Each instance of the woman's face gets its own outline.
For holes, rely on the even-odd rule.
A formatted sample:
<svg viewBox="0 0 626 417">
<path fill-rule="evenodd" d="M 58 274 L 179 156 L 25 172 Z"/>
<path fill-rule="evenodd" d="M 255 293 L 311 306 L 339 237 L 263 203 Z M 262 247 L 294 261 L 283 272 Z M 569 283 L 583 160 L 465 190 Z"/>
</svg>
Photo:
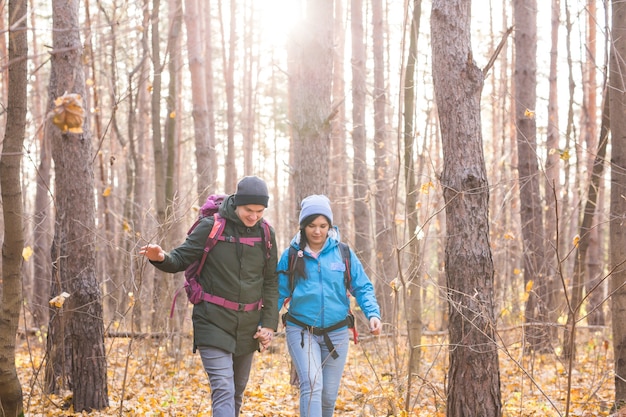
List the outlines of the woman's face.
<svg viewBox="0 0 626 417">
<path fill-rule="evenodd" d="M 325 243 L 330 227 L 329 223 L 325 216 L 319 214 L 312 222 L 305 226 L 305 233 L 309 246 L 319 249 Z"/>
</svg>

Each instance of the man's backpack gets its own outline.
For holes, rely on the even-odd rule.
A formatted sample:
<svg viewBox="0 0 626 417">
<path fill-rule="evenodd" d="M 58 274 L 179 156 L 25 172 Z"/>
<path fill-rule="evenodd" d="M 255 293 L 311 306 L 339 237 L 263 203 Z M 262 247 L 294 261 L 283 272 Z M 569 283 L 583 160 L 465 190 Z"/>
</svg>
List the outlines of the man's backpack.
<svg viewBox="0 0 626 417">
<path fill-rule="evenodd" d="M 219 208 L 228 196 L 220 194 L 214 194 L 208 196 L 206 201 L 200 209 L 198 217 L 187 233 L 188 236 L 195 229 L 202 219 L 212 216 L 215 220 L 207 238 L 202 257 L 188 266 L 184 273 L 185 277 L 184 288 L 190 303 L 195 304 L 205 301 L 238 311 L 245 311 L 260 310 L 262 306 L 262 299 L 255 303 L 247 304 L 237 303 L 212 294 L 206 293 L 200 284 L 198 279 L 206 260 L 208 254 L 219 241 L 225 241 L 253 246 L 258 242 L 263 241 L 265 250 L 265 262 L 271 257 L 271 239 L 269 223 L 263 218 L 261 222 L 263 237 L 243 237 L 239 238 L 227 237 L 222 235 L 226 225 L 226 219 L 219 215 Z M 176 300 L 180 290 L 175 294 L 171 309 L 170 317 L 172 317 Z"/>
<path fill-rule="evenodd" d="M 338 242 L 339 247 L 345 267 L 344 274 L 344 282 L 346 290 L 346 295 L 349 299 L 350 296 L 352 276 L 351 275 L 350 248 L 346 243 Z M 288 276 L 289 282 L 290 294 L 293 294 L 296 282 L 295 271 L 295 264 L 297 260 L 301 255 L 293 246 L 290 245 L 288 255 L 288 271 L 282 271 Z M 349 322 L 348 326 L 351 330 L 353 334 L 354 344 L 358 343 L 358 333 L 356 327 L 353 313 L 350 310 L 347 320 Z M 307 325 L 299 322 L 292 317 L 287 318 L 289 313 L 287 311 L 283 316 L 283 321 L 290 320 L 301 326 L 309 327 Z M 284 300 L 284 307 L 288 304 L 291 298 L 291 296 Z M 340 322 L 338 328 L 346 325 L 342 322 Z M 331 329 L 325 329 L 327 333 Z"/>
</svg>

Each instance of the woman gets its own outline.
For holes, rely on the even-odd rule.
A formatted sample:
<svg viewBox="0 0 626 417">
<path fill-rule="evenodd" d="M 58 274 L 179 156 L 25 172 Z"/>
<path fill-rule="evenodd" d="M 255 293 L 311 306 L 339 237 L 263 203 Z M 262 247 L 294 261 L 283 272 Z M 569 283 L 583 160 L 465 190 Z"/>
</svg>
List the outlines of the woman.
<svg viewBox="0 0 626 417">
<path fill-rule="evenodd" d="M 328 198 L 323 195 L 311 195 L 302 200 L 299 219 L 300 229 L 291 242 L 292 252 L 297 251 L 297 256 L 291 258 L 289 249 L 284 251 L 279 261 L 279 295 L 278 306 L 282 306 L 285 300 L 289 300 L 289 312 L 284 316 L 288 349 L 298 374 L 300 393 L 300 417 L 332 417 L 341 379 L 347 356 L 349 344 L 349 328 L 350 324 L 348 291 L 353 295 L 369 321 L 371 334 L 379 335 L 381 330 L 380 310 L 374 294 L 374 289 L 358 258 L 349 250 L 350 260 L 345 263 L 341 252 L 338 229 L 332 225 L 333 215 Z M 346 284 L 346 264 L 350 265 L 350 282 Z"/>
<path fill-rule="evenodd" d="M 244 393 L 249 377 L 254 351 L 267 349 L 278 324 L 276 263 L 277 257 L 274 231 L 270 228 L 271 246 L 268 260 L 266 249 L 263 244 L 261 220 L 270 199 L 266 183 L 258 177 L 250 176 L 244 178 L 238 183 L 236 193 L 228 197 L 219 207 L 219 215 L 227 221 L 221 235 L 227 239 L 218 241 L 208 254 L 199 278 L 204 291 L 216 297 L 210 299 L 227 300 L 231 303 L 219 303 L 206 300 L 194 305 L 193 311 L 194 351 L 198 350 L 210 383 L 213 417 L 237 417 L 240 411 Z M 185 270 L 191 263 L 201 258 L 208 235 L 215 221 L 213 217 L 204 217 L 182 244 L 168 253 L 158 245 L 152 244 L 142 247 L 139 253 L 147 257 L 154 266 L 163 271 L 173 273 Z M 257 238 L 259 242 L 252 245 L 242 243 L 245 238 Z"/>
</svg>

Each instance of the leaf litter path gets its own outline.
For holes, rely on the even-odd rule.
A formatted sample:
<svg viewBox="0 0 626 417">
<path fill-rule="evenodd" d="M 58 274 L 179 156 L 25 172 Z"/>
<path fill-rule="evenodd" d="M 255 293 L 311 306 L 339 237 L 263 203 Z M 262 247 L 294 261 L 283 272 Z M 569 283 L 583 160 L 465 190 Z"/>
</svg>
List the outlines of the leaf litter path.
<svg viewBox="0 0 626 417">
<path fill-rule="evenodd" d="M 198 356 L 191 353 L 191 340 L 187 337 L 178 343 L 178 359 L 173 354 L 172 342 L 107 338 L 109 409 L 89 413 L 73 413 L 71 406 L 71 394 L 58 396 L 42 394 L 43 368 L 43 341 L 35 338 L 19 341 L 16 353 L 16 362 L 24 393 L 24 408 L 27 416 L 165 416 L 169 417 L 188 416 L 211 417 L 209 385 Z M 448 357 L 444 336 L 431 336 L 423 339 L 420 374 L 412 379 L 412 398 L 407 412 L 405 408 L 407 379 L 406 365 L 407 353 L 402 340 L 395 344 L 389 337 L 367 338 L 357 345 L 352 344 L 337 403 L 335 416 L 392 416 L 445 417 L 445 386 Z M 547 416 L 564 416 L 568 375 L 565 364 L 554 355 L 522 355 L 520 346 L 514 343 L 499 350 L 503 417 Z M 298 416 L 298 389 L 290 385 L 289 357 L 286 351 L 284 338 L 277 337 L 272 351 L 256 354 L 241 413 L 242 417 Z M 576 367 L 572 373 L 572 400 L 570 407 L 570 416 L 607 416 L 614 394 L 611 350 L 607 341 L 597 336 L 579 345 Z"/>
</svg>

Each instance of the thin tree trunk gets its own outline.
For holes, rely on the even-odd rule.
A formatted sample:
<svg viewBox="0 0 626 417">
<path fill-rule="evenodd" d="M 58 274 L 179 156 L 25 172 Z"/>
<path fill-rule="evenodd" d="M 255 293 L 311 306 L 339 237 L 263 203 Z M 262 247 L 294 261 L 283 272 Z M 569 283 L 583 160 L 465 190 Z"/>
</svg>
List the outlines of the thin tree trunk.
<svg viewBox="0 0 626 417">
<path fill-rule="evenodd" d="M 10 99 L 7 108 L 7 124 L 0 159 L 0 185 L 4 226 L 4 238 L 2 244 L 2 259 L 1 270 L 2 286 L 0 316 L 0 416 L 10 417 L 23 415 L 23 395 L 20 382 L 17 374 L 15 358 L 16 336 L 23 296 L 21 270 L 23 261 L 22 252 L 24 245 L 22 188 L 20 180 L 23 146 L 26 128 L 27 100 L 27 63 L 28 49 L 26 25 L 27 21 L 27 0 L 10 0 L 9 5 L 9 43 L 8 92 Z"/>
<path fill-rule="evenodd" d="M 560 214 L 561 210 L 557 200 L 561 193 L 561 179 L 559 145 L 560 134 L 559 129 L 558 85 L 557 81 L 558 71 L 558 45 L 560 25 L 560 0 L 552 0 L 550 65 L 549 80 L 548 115 L 548 120 L 546 144 L 547 153 L 545 166 L 546 214 L 545 228 L 546 246 L 544 262 L 548 265 L 555 265 L 557 260 L 557 226 L 561 218 Z M 558 317 L 557 300 L 557 294 L 562 287 L 556 273 L 552 272 L 557 268 L 545 268 L 546 304 L 546 310 L 545 319 L 550 322 L 555 322 Z M 552 338 L 556 336 L 555 328 L 550 327 L 546 330 Z"/>
<path fill-rule="evenodd" d="M 626 117 L 610 117 L 611 140 L 611 155 L 610 236 L 611 293 L 613 294 L 611 300 L 613 343 L 615 366 L 615 401 L 614 408 L 618 409 L 626 405 L 626 230 L 623 226 L 623 220 L 626 216 L 626 175 Z M 626 113 L 626 80 L 624 76 L 626 72 L 626 62 L 624 58 L 626 54 L 626 4 L 621 0 L 612 0 L 612 14 L 609 72 L 609 87 L 610 115 L 622 115 Z"/>
<path fill-rule="evenodd" d="M 365 105 L 367 87 L 366 82 L 366 62 L 363 11 L 363 0 L 351 0 L 352 76 L 352 119 L 353 123 L 352 136 L 354 160 L 353 177 L 354 213 L 353 217 L 359 221 L 359 227 L 355 229 L 355 250 L 362 262 L 366 272 L 371 275 L 372 271 L 371 260 L 371 217 L 369 207 L 370 196 L 366 152 Z"/>
<path fill-rule="evenodd" d="M 216 173 L 218 168 L 216 150 L 215 114 L 214 109 L 214 94 L 213 57 L 212 10 L 211 8 L 212 0 L 202 0 L 200 6 L 205 23 L 203 31 L 205 62 L 205 68 L 204 72 L 205 76 L 208 125 L 208 138 L 209 160 L 208 171 L 202 178 L 206 178 L 204 183 L 206 196 L 216 189 L 217 181 L 217 177 Z M 203 198 L 200 202 L 205 202 Z"/>
<path fill-rule="evenodd" d="M 409 262 L 406 275 L 406 303 L 405 303 L 409 344 L 409 380 L 418 373 L 421 354 L 422 321 L 421 312 L 421 291 L 420 268 L 422 261 L 419 255 L 419 241 L 416 237 L 418 222 L 416 205 L 418 192 L 416 181 L 416 174 L 414 165 L 415 143 L 415 83 L 416 68 L 418 57 L 417 47 L 419 36 L 421 13 L 421 0 L 415 0 L 408 6 L 412 8 L 409 41 L 408 60 L 406 68 L 404 91 L 404 177 L 406 185 L 406 211 L 407 223 L 411 241 L 408 254 Z M 410 390 L 409 388 L 404 408 L 408 409 L 410 397 Z"/>
<path fill-rule="evenodd" d="M 398 299 L 390 294 L 391 281 L 395 279 L 397 274 L 397 268 L 395 248 L 393 241 L 395 234 L 393 217 L 395 213 L 394 204 L 391 195 L 390 166 L 392 159 L 390 140 L 386 133 L 386 101 L 384 44 L 382 0 L 372 0 L 372 6 L 374 85 L 374 130 L 375 178 L 376 190 L 374 195 L 375 203 L 375 213 L 376 277 L 374 281 L 377 297 L 381 310 L 381 315 L 388 320 L 395 316 L 393 299 Z"/>
<path fill-rule="evenodd" d="M 597 205 L 601 181 L 603 176 L 608 140 L 608 125 L 610 118 L 609 97 L 604 97 L 605 103 L 603 107 L 601 136 L 592 171 L 587 194 L 587 200 L 584 207 L 583 216 L 578 235 L 579 239 L 575 252 L 571 294 L 568 307 L 568 317 L 563 336 L 563 355 L 566 359 L 575 356 L 576 349 L 575 340 L 575 327 L 583 301 L 583 289 L 586 273 L 586 259 L 589 251 L 592 226 L 597 210 Z M 597 288 L 589 288 L 588 297 L 595 291 L 600 292 Z"/>
<path fill-rule="evenodd" d="M 234 95 L 235 87 L 234 83 L 235 69 L 235 64 L 237 41 L 236 22 L 237 4 L 237 0 L 230 0 L 230 10 L 229 39 L 228 48 L 227 50 L 223 39 L 224 73 L 224 78 L 226 93 L 226 108 L 227 133 L 226 137 L 227 143 L 226 147 L 225 178 L 225 189 L 234 192 L 237 181 L 237 174 L 234 137 L 235 133 L 235 124 Z M 225 35 L 222 30 L 222 37 Z M 223 26 L 223 16 L 221 20 Z M 228 57 L 225 56 L 228 52 Z"/>
<path fill-rule="evenodd" d="M 536 122 L 534 116 L 534 111 L 536 104 L 536 47 L 537 34 L 536 17 L 536 0 L 514 0 L 515 44 L 515 115 L 517 130 L 518 170 L 520 189 L 520 212 L 524 250 L 524 282 L 526 288 L 532 288 L 526 304 L 525 315 L 526 323 L 535 324 L 525 328 L 525 336 L 529 349 L 544 349 L 550 344 L 549 332 L 543 327 L 536 324 L 547 321 L 547 310 L 548 304 L 546 299 L 547 279 L 545 259 L 543 216 L 540 187 L 536 138 Z"/>
<path fill-rule="evenodd" d="M 50 285 L 51 267 L 50 251 L 52 231 L 52 225 L 50 216 L 51 200 L 51 158 L 49 136 L 44 134 L 44 129 L 38 128 L 36 136 L 39 143 L 39 164 L 37 168 L 34 212 L 33 239 L 33 277 L 32 310 L 34 326 L 41 329 L 48 324 L 48 305 Z M 45 95 L 37 94 L 44 88 L 40 77 L 36 77 L 31 82 L 32 89 L 30 110 L 33 120 L 45 120 L 45 110 L 46 106 Z M 38 52 L 38 35 L 35 30 L 31 35 L 33 37 L 32 44 L 31 63 L 35 68 L 41 65 Z M 31 26 L 35 26 L 34 14 L 32 14 Z"/>
<path fill-rule="evenodd" d="M 350 222 L 350 212 L 348 184 L 348 159 L 346 139 L 346 132 L 345 81 L 344 77 L 345 65 L 345 38 L 344 15 L 344 0 L 335 0 L 334 34 L 335 44 L 333 59 L 333 94 L 332 108 L 338 112 L 331 122 L 330 159 L 329 171 L 331 188 L 330 196 L 335 224 L 340 225 L 344 232 L 352 229 Z"/>
<path fill-rule="evenodd" d="M 585 261 L 587 274 L 585 281 L 585 287 L 588 294 L 589 311 L 588 324 L 598 326 L 604 326 L 605 322 L 602 306 L 606 286 L 601 282 L 601 278 L 604 261 L 602 255 L 603 251 L 602 244 L 604 234 L 603 225 L 597 218 L 601 213 L 596 206 L 595 225 L 589 230 L 589 247 Z M 596 149 L 598 142 L 596 123 L 594 116 L 597 112 L 596 99 L 596 91 L 597 87 L 596 76 L 597 32 L 596 28 L 597 12 L 596 2 L 592 0 L 587 0 L 587 53 L 585 63 L 585 76 L 583 82 L 585 95 L 583 110 L 584 116 L 584 128 L 587 141 L 587 149 Z M 589 158 L 588 172 L 592 172 L 594 168 L 594 162 Z M 599 183 L 599 194 L 604 186 Z M 602 117 L 602 124 L 608 129 L 608 119 L 606 127 Z M 600 132 L 600 141 L 604 138 Z"/>
<path fill-rule="evenodd" d="M 156 217 L 160 228 L 159 237 L 165 237 L 165 223 L 167 218 L 166 209 L 167 211 L 166 159 L 161 128 L 161 96 L 163 67 L 160 55 L 160 0 L 152 0 L 151 30 L 151 52 L 153 73 L 151 104 L 152 140 L 153 145 L 155 194 L 154 199 L 156 210 Z M 166 327 L 166 319 L 167 313 L 161 308 L 163 299 L 167 297 L 169 287 L 167 281 L 169 277 L 161 271 L 155 271 L 155 275 L 152 299 L 152 330 L 163 331 Z"/>
</svg>

